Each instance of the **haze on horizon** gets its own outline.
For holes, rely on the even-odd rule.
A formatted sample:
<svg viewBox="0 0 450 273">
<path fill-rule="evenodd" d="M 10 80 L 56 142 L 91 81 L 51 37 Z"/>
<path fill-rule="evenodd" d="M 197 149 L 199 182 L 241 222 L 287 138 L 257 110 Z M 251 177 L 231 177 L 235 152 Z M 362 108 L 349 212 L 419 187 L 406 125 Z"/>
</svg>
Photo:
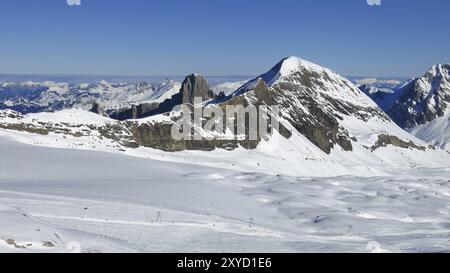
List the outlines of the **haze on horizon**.
<svg viewBox="0 0 450 273">
<path fill-rule="evenodd" d="M 343 75 L 379 77 L 415 77 L 421 75 L 435 63 L 450 63 L 448 45 L 450 41 L 450 30 L 447 26 L 449 19 L 450 2 L 445 0 L 383 0 L 381 6 L 369 6 L 365 0 L 348 0 L 344 1 L 326 0 L 283 0 L 277 1 L 243 0 L 150 0 L 83 0 L 81 6 L 68 6 L 65 0 L 41 1 L 19 0 L 3 0 L 0 4 L 0 29 L 2 36 L 0 47 L 0 74 L 104 75 L 143 76 L 185 75 L 194 72 L 212 76 L 225 75 L 257 75 L 265 71 L 285 56 L 297 56 L 330 68 Z"/>
</svg>

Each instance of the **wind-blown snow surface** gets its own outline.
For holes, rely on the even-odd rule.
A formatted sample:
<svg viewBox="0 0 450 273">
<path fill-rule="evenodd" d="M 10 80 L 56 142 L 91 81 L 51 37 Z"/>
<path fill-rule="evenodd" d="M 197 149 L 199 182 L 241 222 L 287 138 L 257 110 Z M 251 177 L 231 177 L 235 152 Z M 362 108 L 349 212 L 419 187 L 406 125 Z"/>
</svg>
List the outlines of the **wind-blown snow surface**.
<svg viewBox="0 0 450 273">
<path fill-rule="evenodd" d="M 4 129 L 0 129 L 0 215 L 0 243 L 0 251 L 54 251 L 79 250 L 89 252 L 128 251 L 151 252 L 248 252 L 322 252 L 341 251 L 362 252 L 367 251 L 416 252 L 449 251 L 450 166 L 450 155 L 442 150 L 434 150 L 390 121 L 372 101 L 347 80 L 333 72 L 292 56 L 282 61 L 267 73 L 245 84 L 230 96 L 251 91 L 262 77 L 271 89 L 289 83 L 289 89 L 305 95 L 318 95 L 308 100 L 318 104 L 325 115 L 335 115 L 339 112 L 331 102 L 340 103 L 355 115 L 341 113 L 338 122 L 352 140 L 352 151 L 336 144 L 328 153 L 312 143 L 309 138 L 294 129 L 295 123 L 285 123 L 292 136 L 288 139 L 275 136 L 261 142 L 255 150 L 237 149 L 233 151 L 217 150 L 209 152 L 191 151 L 169 153 L 141 147 L 132 150 L 98 133 L 107 123 L 122 126 L 120 122 L 77 109 L 65 110 L 60 112 L 23 115 L 9 111 L 0 112 Z M 422 149 L 374 145 L 382 134 L 392 135 L 405 142 L 413 142 Z M 293 97 L 280 98 L 297 106 L 296 116 L 316 115 Z M 18 131 L 25 125 L 52 128 L 48 134 L 39 135 Z M 303 89 L 301 71 L 314 76 L 319 84 Z M 169 116 L 160 115 L 146 119 L 127 121 L 138 124 L 165 121 Z M 86 132 L 78 137 L 76 132 Z"/>
<path fill-rule="evenodd" d="M 233 171 L 196 165 L 147 160 L 108 153 L 54 149 L 24 145 L 0 139 L 0 252 L 54 252 L 73 251 L 92 252 L 131 251 L 146 252 L 249 252 L 330 252 L 334 251 L 363 252 L 369 251 L 410 252 L 426 252 L 449 251 L 450 191 L 449 168 L 429 169 L 413 169 L 395 176 L 364 178 L 348 176 L 329 178 L 312 178 Z"/>
</svg>

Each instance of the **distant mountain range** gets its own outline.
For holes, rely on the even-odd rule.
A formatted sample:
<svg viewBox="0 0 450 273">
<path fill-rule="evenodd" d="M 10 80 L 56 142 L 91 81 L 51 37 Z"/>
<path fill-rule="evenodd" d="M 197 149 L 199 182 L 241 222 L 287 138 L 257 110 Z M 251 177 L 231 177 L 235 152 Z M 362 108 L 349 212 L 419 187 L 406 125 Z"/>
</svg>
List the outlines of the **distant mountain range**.
<svg viewBox="0 0 450 273">
<path fill-rule="evenodd" d="M 228 150 L 238 155 L 241 149 L 252 150 L 263 158 L 272 158 L 272 168 L 298 174 L 327 173 L 331 175 L 355 173 L 361 175 L 361 171 L 379 175 L 389 168 L 423 165 L 434 166 L 448 162 L 447 153 L 410 134 L 397 125 L 412 129 L 404 125 L 437 119 L 444 110 L 447 81 L 442 74 L 447 73 L 444 66 L 438 66 L 422 80 L 416 79 L 407 84 L 400 81 L 359 80 L 359 88 L 351 81 L 326 68 L 296 57 L 280 60 L 272 69 L 248 81 L 211 86 L 201 75 L 193 74 L 186 77 L 183 82 L 167 81 L 154 85 L 143 82 L 136 84 L 115 84 L 102 81 L 92 84 L 69 84 L 49 82 L 38 83 L 30 82 L 0 84 L 0 107 L 10 110 L 0 111 L 0 131 L 21 141 L 60 147 L 71 147 L 75 142 L 78 148 L 95 149 L 144 155 L 143 149 L 149 148 L 167 152 Z M 271 148 L 272 139 L 264 139 L 260 136 L 254 141 L 236 136 L 232 139 L 221 139 L 194 141 L 172 139 L 170 132 L 178 117 L 175 107 L 182 104 L 194 105 L 193 96 L 204 98 L 203 108 L 218 106 L 224 108 L 228 106 L 264 105 L 270 107 L 277 104 L 281 111 L 277 118 L 281 125 L 276 135 L 279 139 L 277 145 Z M 431 111 L 426 107 L 418 107 L 416 112 L 405 111 L 411 115 L 404 115 L 405 105 L 415 105 L 427 97 L 430 92 L 439 97 L 428 100 L 443 102 L 436 105 L 436 115 L 423 119 L 420 111 Z M 380 92 L 387 95 L 375 101 L 369 98 Z M 387 108 L 387 102 L 391 97 L 398 95 Z M 39 135 L 39 141 L 27 134 Z M 40 112 L 71 109 L 52 113 Z M 292 166 L 299 164 L 304 167 L 298 169 Z M 411 98 L 418 99 L 416 104 L 411 102 Z M 85 112 L 89 109 L 98 115 Z M 194 128 L 204 134 L 202 128 Z"/>
<path fill-rule="evenodd" d="M 48 82 L 0 82 L 0 108 L 15 110 L 24 113 L 33 113 L 47 111 L 54 111 L 76 107 L 88 110 L 94 101 L 100 103 L 107 109 L 111 109 L 120 108 L 138 102 L 163 99 L 173 91 L 179 88 L 179 83 L 172 81 L 165 81 L 155 85 L 142 82 L 136 84 L 112 83 L 103 80 L 97 83 L 75 84 Z"/>
</svg>

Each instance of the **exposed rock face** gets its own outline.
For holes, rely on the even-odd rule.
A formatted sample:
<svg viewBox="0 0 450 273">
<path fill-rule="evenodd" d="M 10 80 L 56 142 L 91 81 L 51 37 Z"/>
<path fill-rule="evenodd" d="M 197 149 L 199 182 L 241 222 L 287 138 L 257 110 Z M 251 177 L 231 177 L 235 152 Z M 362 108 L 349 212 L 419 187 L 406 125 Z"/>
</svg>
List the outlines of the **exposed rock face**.
<svg viewBox="0 0 450 273">
<path fill-rule="evenodd" d="M 207 107 L 214 105 L 221 107 L 224 112 L 227 106 L 241 106 L 246 107 L 251 104 L 257 106 L 265 105 L 270 106 L 275 105 L 280 107 L 282 119 L 290 123 L 293 128 L 308 139 L 328 155 L 337 146 L 346 151 L 353 151 L 353 143 L 358 141 L 341 122 L 345 117 L 352 117 L 364 122 L 374 119 L 389 123 L 391 119 L 355 86 L 348 80 L 341 77 L 332 71 L 294 57 L 285 59 L 280 62 L 268 72 L 248 82 L 233 93 L 227 96 L 222 94 L 210 101 Z M 150 147 L 158 147 L 165 150 L 193 149 L 208 150 L 215 148 L 244 146 L 248 148 L 255 148 L 261 140 L 261 136 L 255 141 L 224 141 L 220 142 L 212 141 L 175 142 L 164 139 L 164 135 L 168 133 L 169 127 L 140 126 L 131 129 L 140 145 Z M 184 80 L 181 90 L 168 101 L 166 101 L 158 107 L 158 111 L 170 112 L 176 104 L 194 104 L 193 97 L 201 97 L 205 100 L 212 99 L 207 82 L 199 75 L 190 75 Z M 279 130 L 280 134 L 286 138 L 290 138 L 293 133 L 281 123 Z M 252 133 L 249 129 L 248 122 L 245 119 L 246 138 Z M 388 145 L 397 145 L 396 141 L 379 142 Z M 132 116 L 137 117 L 141 116 L 137 107 Z M 398 145 L 405 147 L 415 147 L 406 142 Z M 160 107 L 166 103 L 168 107 Z"/>
<path fill-rule="evenodd" d="M 432 121 L 437 118 L 444 116 L 450 102 L 450 64 L 436 65 L 423 76 L 411 82 L 399 91 L 397 95 L 398 97 L 391 108 L 386 110 L 391 117 L 400 127 L 408 129 Z"/>
<path fill-rule="evenodd" d="M 112 143 L 118 144 L 117 148 L 122 149 L 123 147 L 130 148 L 146 147 L 171 152 L 190 150 L 211 151 L 218 148 L 221 149 L 232 150 L 241 147 L 248 149 L 255 149 L 260 140 L 232 139 L 196 140 L 174 140 L 171 136 L 171 131 L 174 121 L 169 118 L 164 121 L 150 121 L 146 122 L 134 121 L 113 121 L 100 124 L 77 124 L 69 122 L 51 122 L 47 121 L 43 122 L 10 110 L 5 111 L 0 111 L 0 129 L 4 129 L 32 133 L 42 135 L 47 135 L 50 133 L 79 138 L 84 137 L 97 137 L 103 140 L 108 140 Z M 8 122 L 2 121 L 8 118 Z M 82 112 L 81 110 L 76 110 Z"/>
<path fill-rule="evenodd" d="M 247 149 L 254 149 L 260 141 L 238 140 L 222 140 L 218 139 L 208 140 L 175 140 L 170 137 L 173 123 L 144 123 L 140 124 L 135 122 L 128 122 L 130 121 L 124 123 L 131 133 L 133 138 L 139 146 L 147 147 L 170 152 L 189 150 L 208 151 L 219 149 L 234 150 L 240 146 Z"/>
<path fill-rule="evenodd" d="M 346 151 L 353 151 L 352 142 L 357 140 L 350 135 L 345 127 L 341 126 L 339 121 L 345 116 L 352 116 L 364 121 L 374 118 L 389 121 L 389 117 L 349 81 L 341 77 L 332 71 L 300 59 L 292 57 L 283 60 L 268 72 L 247 83 L 231 95 L 220 99 L 222 102 L 258 89 L 261 81 L 267 84 L 267 89 L 266 93 L 256 92 L 254 94 L 268 94 L 270 104 L 280 106 L 282 117 L 288 121 L 294 128 L 322 150 L 329 154 L 336 144 Z"/>
<path fill-rule="evenodd" d="M 322 105 L 317 103 L 315 99 L 318 95 L 314 89 L 314 81 L 320 82 L 320 75 L 306 71 L 293 74 L 287 81 L 274 86 L 277 101 L 279 102 L 283 109 L 287 109 L 284 117 L 290 121 L 294 128 L 309 139 L 313 143 L 325 152 L 329 154 L 336 144 L 340 146 L 346 151 L 350 151 L 353 149 L 350 138 L 344 127 L 340 127 L 336 113 L 343 112 L 348 113 L 352 110 L 350 106 L 337 101 L 330 97 L 324 96 L 328 102 L 334 108 L 335 114 L 328 112 L 326 108 Z M 307 89 L 300 88 L 294 84 L 298 79 Z M 297 101 L 301 103 L 298 106 L 292 105 L 292 101 Z"/>
<path fill-rule="evenodd" d="M 17 131 L 21 131 L 31 133 L 42 135 L 48 135 L 50 131 L 45 128 L 42 128 L 36 127 L 32 125 L 26 124 L 6 124 L 0 123 L 0 127 L 1 129 L 5 129 Z"/>
<path fill-rule="evenodd" d="M 109 113 L 110 117 L 118 120 L 137 119 L 144 118 L 156 115 L 170 112 L 175 107 L 182 104 L 194 104 L 194 98 L 199 97 L 205 100 L 213 98 L 213 94 L 206 80 L 201 75 L 192 74 L 186 77 L 179 92 L 175 94 L 169 99 L 167 99 L 160 103 L 156 102 L 152 103 L 145 103 L 131 106 L 130 108 L 117 111 L 113 111 Z"/>
<path fill-rule="evenodd" d="M 397 134 L 399 129 L 379 107 L 348 80 L 330 70 L 292 56 L 281 61 L 268 72 L 248 82 L 231 94 L 222 93 L 214 98 L 206 80 L 201 76 L 193 74 L 186 77 L 179 91 L 164 101 L 134 105 L 127 110 L 110 113 L 110 116 L 118 120 L 103 122 L 99 125 L 83 125 L 75 126 L 69 123 L 41 123 L 33 121 L 25 122 L 10 122 L 3 124 L 3 128 L 44 134 L 53 133 L 61 133 L 77 137 L 86 136 L 95 133 L 124 147 L 136 148 L 140 146 L 169 151 L 196 150 L 209 151 L 218 148 L 231 150 L 240 147 L 255 149 L 264 137 L 249 125 L 249 119 L 247 115 L 242 118 L 228 117 L 226 111 L 229 106 L 239 106 L 243 108 L 250 106 L 265 106 L 272 115 L 277 107 L 281 109 L 276 118 L 280 122 L 279 133 L 288 140 L 294 134 L 298 137 L 305 138 L 328 155 L 335 149 L 352 152 L 356 143 L 369 151 L 390 145 L 406 148 L 424 149 L 411 141 L 405 134 Z M 179 111 L 173 108 L 179 105 L 187 105 L 191 109 L 200 107 L 204 111 L 214 107 L 219 107 L 223 113 L 224 126 L 235 126 L 219 133 L 215 132 L 213 139 L 195 140 L 175 140 L 172 135 L 173 126 L 180 120 Z M 204 130 L 201 126 L 194 126 L 190 131 L 202 134 L 202 137 L 212 133 Z M 200 105 L 193 105 L 195 97 L 201 97 L 207 103 Z M 236 133 L 236 129 L 240 121 L 244 132 Z M 93 112 L 102 113 L 101 107 L 94 105 Z M 377 144 L 371 139 L 374 134 L 380 135 Z M 157 115 L 156 119 L 134 120 Z M 200 125 L 204 125 L 209 121 L 205 118 Z M 235 132 L 230 138 L 229 131 Z M 248 137 L 257 135 L 256 139 Z M 257 128 L 261 126 L 259 119 Z M 364 141 L 364 145 L 357 143 Z M 360 142 L 356 136 L 361 137 Z"/>
<path fill-rule="evenodd" d="M 182 87 L 180 91 L 182 94 L 182 104 L 194 104 L 194 98 L 202 98 L 203 101 L 205 101 L 213 98 L 213 93 L 208 83 L 202 76 L 195 74 L 188 75 L 183 82 Z"/>
<path fill-rule="evenodd" d="M 137 148 L 138 146 L 136 142 L 126 126 L 119 122 L 105 123 L 101 125 L 85 123 L 87 124 L 81 124 L 69 122 L 61 122 L 41 121 L 11 110 L 7 110 L 5 111 L 0 111 L 0 128 L 10 130 L 26 132 L 43 135 L 47 135 L 50 133 L 76 137 L 97 136 L 100 138 L 106 138 L 124 147 Z M 3 121 L 6 117 L 10 121 Z"/>
<path fill-rule="evenodd" d="M 391 90 L 385 88 L 386 86 L 370 83 L 360 86 L 360 89 L 373 99 L 391 118 L 395 123 L 413 135 L 420 139 L 450 152 L 450 64 L 439 64 L 434 66 L 421 77 L 412 80 L 391 88 Z"/>
<path fill-rule="evenodd" d="M 372 152 L 373 151 L 382 147 L 386 147 L 389 145 L 407 149 L 407 148 L 411 148 L 420 150 L 424 151 L 428 148 L 416 145 L 415 143 L 411 141 L 407 142 L 402 140 L 395 136 L 387 135 L 382 134 L 378 136 L 378 140 L 377 141 L 371 148 Z M 432 149 L 433 147 L 429 146 L 431 147 L 427 147 Z"/>
<path fill-rule="evenodd" d="M 255 149 L 261 140 L 259 132 L 256 133 L 258 136 L 256 140 L 251 140 L 249 136 L 252 132 L 247 119 L 244 120 L 242 124 L 246 130 L 244 139 L 223 139 L 201 140 L 185 140 L 177 141 L 171 138 L 171 129 L 175 120 L 171 122 L 147 123 L 143 123 L 131 121 L 125 121 L 130 117 L 134 119 L 164 113 L 169 113 L 175 106 L 183 104 L 190 105 L 194 104 L 194 97 L 200 97 L 204 100 L 208 100 L 214 97 L 206 81 L 202 76 L 191 74 L 183 82 L 181 90 L 170 99 L 158 105 L 143 104 L 135 106 L 125 112 L 120 112 L 119 120 L 126 120 L 120 124 L 127 126 L 127 130 L 131 133 L 132 137 L 138 145 L 167 151 L 198 150 L 207 151 L 213 150 L 217 148 L 230 150 L 238 148 L 240 146 L 247 149 Z M 227 106 L 239 106 L 246 107 L 251 104 L 256 106 L 265 105 L 274 105 L 275 103 L 273 92 L 269 89 L 262 79 L 258 83 L 253 90 L 243 95 L 220 101 L 220 98 L 212 101 L 210 105 L 204 108 L 219 106 L 225 115 L 221 119 L 226 120 L 226 110 Z M 281 135 L 287 138 L 291 137 L 291 132 L 281 124 L 279 130 Z M 238 125 L 236 120 L 234 131 Z M 226 122 L 224 124 L 224 130 L 226 130 Z"/>
<path fill-rule="evenodd" d="M 162 104 L 156 103 L 145 103 L 137 105 L 132 105 L 130 108 L 117 111 L 112 111 L 107 114 L 111 117 L 111 118 L 119 120 L 138 119 L 147 117 L 159 114 L 166 112 L 167 111 L 161 110 L 164 108 L 161 106 L 165 104 L 163 102 Z M 169 112 L 172 109 L 170 108 Z"/>
<path fill-rule="evenodd" d="M 270 119 L 276 119 L 275 114 L 271 108 L 271 106 L 276 105 L 274 98 L 274 94 L 262 80 L 258 80 L 254 88 L 254 89 L 239 96 L 231 97 L 219 97 L 214 100 L 204 108 L 211 107 L 220 107 L 223 113 L 223 120 L 227 121 L 226 111 L 229 106 L 237 107 L 241 106 L 245 109 L 249 106 L 254 106 L 259 111 L 261 111 L 260 106 L 267 106 L 270 117 L 266 131 L 268 133 L 272 133 L 275 128 L 271 128 Z M 237 131 L 237 126 L 243 126 L 245 129 L 245 139 L 234 142 L 247 149 L 255 149 L 259 143 L 267 135 L 261 135 L 259 129 L 261 125 L 259 119 L 257 119 L 256 126 L 252 127 L 249 122 L 249 118 L 247 117 L 243 120 L 235 119 L 233 120 L 234 128 L 227 128 L 227 122 L 225 122 L 225 129 Z M 278 131 L 283 137 L 288 138 L 292 137 L 292 132 L 283 125 L 283 123 L 279 123 Z M 257 140 L 251 140 L 250 136 L 254 135 L 257 136 Z"/>
</svg>

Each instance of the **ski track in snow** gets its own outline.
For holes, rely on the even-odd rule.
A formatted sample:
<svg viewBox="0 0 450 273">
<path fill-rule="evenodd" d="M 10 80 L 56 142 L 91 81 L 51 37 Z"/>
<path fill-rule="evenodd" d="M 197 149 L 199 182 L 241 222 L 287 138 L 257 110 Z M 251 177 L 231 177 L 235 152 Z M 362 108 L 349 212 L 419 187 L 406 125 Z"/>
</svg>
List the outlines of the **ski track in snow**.
<svg viewBox="0 0 450 273">
<path fill-rule="evenodd" d="M 0 251 L 37 252 L 62 252 L 71 250 L 66 246 L 74 241 L 80 243 L 80 251 L 93 252 L 135 251 L 140 252 L 329 252 L 337 251 L 352 252 L 367 252 L 375 242 L 379 252 L 446 252 L 450 250 L 450 190 L 449 169 L 442 168 L 430 169 L 422 168 L 392 177 L 361 177 L 345 176 L 330 178 L 312 178 L 233 171 L 189 164 L 154 161 L 97 152 L 58 150 L 0 141 L 1 155 L 0 162 Z M 43 247 L 43 242 L 53 242 L 54 247 Z"/>
</svg>

